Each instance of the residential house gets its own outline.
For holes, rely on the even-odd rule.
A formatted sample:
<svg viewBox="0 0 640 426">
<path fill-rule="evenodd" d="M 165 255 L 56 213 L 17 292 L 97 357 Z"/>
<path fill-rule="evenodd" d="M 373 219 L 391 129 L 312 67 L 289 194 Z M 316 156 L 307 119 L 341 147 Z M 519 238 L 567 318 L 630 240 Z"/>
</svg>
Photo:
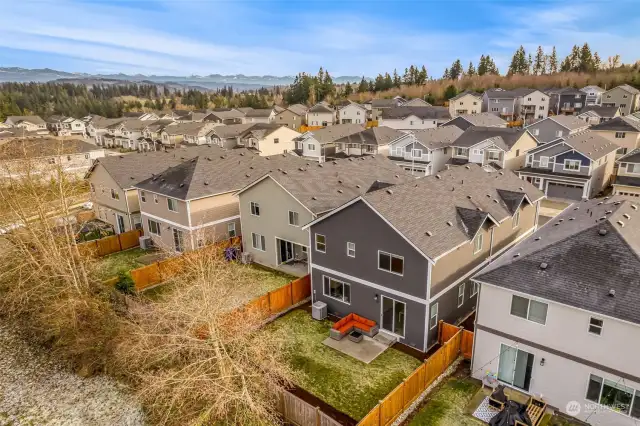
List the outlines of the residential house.
<svg viewBox="0 0 640 426">
<path fill-rule="evenodd" d="M 432 105 L 421 98 L 415 98 L 410 100 L 409 100 L 402 103 L 402 106 L 418 107 L 423 106 L 432 106 Z"/>
<path fill-rule="evenodd" d="M 172 119 L 179 123 L 185 123 L 191 121 L 191 110 L 173 110 L 169 112 L 164 114 L 159 117 L 161 119 Z"/>
<path fill-rule="evenodd" d="M 300 128 L 304 124 L 306 120 L 306 116 L 308 108 L 301 104 L 294 104 L 283 110 L 277 113 L 274 119 L 274 123 L 278 125 L 282 125 L 290 128 L 296 130 Z"/>
<path fill-rule="evenodd" d="M 4 123 L 12 127 L 22 128 L 26 131 L 36 132 L 43 135 L 48 133 L 47 124 L 42 118 L 34 115 L 30 116 L 7 116 Z"/>
<path fill-rule="evenodd" d="M 124 118 L 113 118 L 95 117 L 87 126 L 87 133 L 94 138 L 96 145 L 110 147 L 114 145 L 114 135 L 109 130 L 110 127 L 127 119 Z"/>
<path fill-rule="evenodd" d="M 126 120 L 107 126 L 108 134 L 113 136 L 113 145 L 134 150 L 139 150 L 138 142 L 143 135 L 143 130 L 148 126 L 149 121 L 137 119 L 126 119 Z"/>
<path fill-rule="evenodd" d="M 640 91 L 632 86 L 624 84 L 602 93 L 602 106 L 611 106 L 620 107 L 620 116 L 625 116 L 631 114 L 640 109 Z"/>
<path fill-rule="evenodd" d="M 488 127 L 500 127 L 504 128 L 507 127 L 507 122 L 501 118 L 489 112 L 476 112 L 478 113 L 464 114 L 459 115 L 443 124 L 443 126 L 455 126 L 463 130 L 473 126 Z"/>
<path fill-rule="evenodd" d="M 367 113 L 366 108 L 362 105 L 348 100 L 346 104 L 339 107 L 337 113 L 337 122 L 341 124 L 346 124 L 350 123 L 359 124 L 365 124 L 367 121 Z"/>
<path fill-rule="evenodd" d="M 536 140 L 526 129 L 514 128 L 482 127 L 475 126 L 467 128 L 456 140 L 451 143 L 452 151 L 449 165 L 461 165 L 469 163 L 474 163 L 488 167 L 487 170 L 500 170 L 505 169 L 515 171 L 524 166 L 526 159 L 526 153 L 537 146 Z"/>
<path fill-rule="evenodd" d="M 592 131 L 619 146 L 618 155 L 623 155 L 640 147 L 640 119 L 630 114 L 629 116 L 619 117 L 606 121 L 592 127 Z"/>
<path fill-rule="evenodd" d="M 601 95 L 606 91 L 598 86 L 593 85 L 589 85 L 579 89 L 587 94 L 585 101 L 587 106 L 600 105 L 601 103 Z"/>
<path fill-rule="evenodd" d="M 306 164 L 306 161 L 290 155 L 281 155 L 269 157 L 262 157 L 246 149 L 241 148 L 227 151 L 215 146 L 198 146 L 188 155 L 196 155 L 175 166 L 136 184 L 144 232 L 151 240 L 155 246 L 173 251 L 180 252 L 191 250 L 213 242 L 241 235 L 239 203 L 235 193 L 258 177 L 279 169 L 294 169 Z"/>
<path fill-rule="evenodd" d="M 383 111 L 390 108 L 396 108 L 404 103 L 402 99 L 398 97 L 391 99 L 375 99 L 371 100 L 371 120 L 376 121 L 380 120 Z"/>
<path fill-rule="evenodd" d="M 379 125 L 401 130 L 412 130 L 434 128 L 450 120 L 451 118 L 448 108 L 436 106 L 418 107 L 409 107 L 401 106 L 393 108 L 386 108 L 382 110 L 382 114 L 379 118 Z"/>
<path fill-rule="evenodd" d="M 313 127 L 320 126 L 324 127 L 331 126 L 336 124 L 336 115 L 335 111 L 328 103 L 324 102 L 319 102 L 308 110 L 306 115 L 306 119 L 307 125 Z"/>
<path fill-rule="evenodd" d="M 209 130 L 207 134 L 207 143 L 228 149 L 232 149 L 242 145 L 241 136 L 252 127 L 260 125 L 267 125 L 263 123 L 252 124 L 254 123 L 245 123 L 243 124 L 236 124 L 232 125 L 216 126 Z"/>
<path fill-rule="evenodd" d="M 544 119 L 539 120 L 527 126 L 526 129 L 535 137 L 538 142 L 542 144 L 550 142 L 566 136 L 587 130 L 590 127 L 588 123 L 574 116 L 557 115 L 555 116 L 550 116 Z"/>
<path fill-rule="evenodd" d="M 207 114 L 202 118 L 201 122 L 229 125 L 236 124 L 242 124 L 245 119 L 245 114 L 240 111 L 233 109 L 217 109 Z"/>
<path fill-rule="evenodd" d="M 471 115 L 480 113 L 482 110 L 482 95 L 474 91 L 467 90 L 460 93 L 449 100 L 449 110 L 451 117 L 456 117 L 460 115 Z"/>
<path fill-rule="evenodd" d="M 36 131 L 27 131 L 23 128 L 17 127 L 0 127 L 0 141 L 2 142 L 13 139 L 26 139 L 43 138 L 47 138 L 47 135 L 43 135 Z"/>
<path fill-rule="evenodd" d="M 47 179 L 59 179 L 59 173 L 81 176 L 86 172 L 96 158 L 104 157 L 105 153 L 104 149 L 80 140 L 72 139 L 61 140 L 48 137 L 37 137 L 6 140 L 0 144 L 0 175 L 4 178 L 16 178 L 27 174 L 32 175 L 39 175 Z"/>
<path fill-rule="evenodd" d="M 264 109 L 253 109 L 249 111 L 245 115 L 245 123 L 270 123 L 274 121 L 275 117 L 275 112 L 273 108 L 268 108 Z"/>
<path fill-rule="evenodd" d="M 168 126 L 174 126 L 178 124 L 175 121 L 170 119 L 160 119 L 162 120 L 151 121 L 142 131 L 142 137 L 138 139 L 138 146 L 141 151 L 155 150 L 162 146 L 161 137 L 161 133 L 164 128 Z"/>
<path fill-rule="evenodd" d="M 502 118 L 508 121 L 512 121 L 516 119 L 518 115 L 517 106 L 517 101 L 521 95 L 513 91 L 496 88 L 485 91 L 482 97 L 482 112 L 489 112 Z"/>
<path fill-rule="evenodd" d="M 176 125 L 164 127 L 160 133 L 161 138 L 161 143 L 164 145 L 173 145 L 175 146 L 184 142 L 185 140 L 185 134 L 197 133 L 197 139 L 200 140 L 206 136 L 206 131 L 204 135 L 200 134 L 200 130 L 205 128 L 210 130 L 216 126 L 214 123 L 206 122 L 208 123 L 200 122 L 184 122 Z"/>
<path fill-rule="evenodd" d="M 584 107 L 578 117 L 583 120 L 590 124 L 599 124 L 603 122 L 614 118 L 620 116 L 620 108 L 616 106 L 607 106 L 593 105 Z"/>
<path fill-rule="evenodd" d="M 437 128 L 417 130 L 409 133 L 405 133 L 401 138 L 397 139 L 390 144 L 389 151 L 389 158 L 406 171 L 417 177 L 435 174 L 445 169 L 447 163 L 451 157 L 452 153 L 452 143 L 460 137 L 464 132 L 456 126 L 442 126 Z"/>
<path fill-rule="evenodd" d="M 334 158 L 337 150 L 336 145 L 336 141 L 349 135 L 363 131 L 366 128 L 360 124 L 337 124 L 319 129 L 307 131 L 295 139 L 296 145 L 296 153 L 301 156 L 316 161 L 323 162 L 328 158 Z"/>
<path fill-rule="evenodd" d="M 389 156 L 389 146 L 400 138 L 404 137 L 406 133 L 383 126 L 384 127 L 374 127 L 363 130 L 359 132 L 350 134 L 335 141 L 336 149 L 335 157 L 346 156 L 356 156 L 380 154 L 385 156 Z"/>
<path fill-rule="evenodd" d="M 571 87 L 565 87 L 563 88 L 550 89 L 545 91 L 550 96 L 549 107 L 550 111 L 557 115 L 578 115 L 586 105 L 587 92 Z"/>
<path fill-rule="evenodd" d="M 617 163 L 619 165 L 616 177 L 613 183 L 613 194 L 636 197 L 640 197 L 640 148 L 637 148 L 618 159 Z"/>
<path fill-rule="evenodd" d="M 409 181 L 411 177 L 400 170 L 384 156 L 377 155 L 356 158 L 341 159 L 320 164 L 315 163 L 298 168 L 293 167 L 271 172 L 250 183 L 237 193 L 240 205 L 240 218 L 242 225 L 243 249 L 245 253 L 250 253 L 251 261 L 273 268 L 297 275 L 309 274 L 308 267 L 309 233 L 301 227 L 354 198 L 382 185 L 395 184 Z"/>
<path fill-rule="evenodd" d="M 184 128 L 183 133 L 183 139 L 182 143 L 190 144 L 195 145 L 200 145 L 208 143 L 208 138 L 207 136 L 210 130 L 217 126 L 213 123 L 207 122 L 198 122 L 199 126 L 198 125 L 188 126 Z"/>
<path fill-rule="evenodd" d="M 540 146 L 527 152 L 526 166 L 517 172 L 521 178 L 531 182 L 544 192 L 548 198 L 579 201 L 585 199 L 591 198 L 602 191 L 610 184 L 615 164 L 615 154 L 619 146 L 592 131 L 584 131 Z"/>
<path fill-rule="evenodd" d="M 547 118 L 549 111 L 549 95 L 536 89 L 522 88 L 513 89 L 513 91 L 518 96 L 516 100 L 517 107 L 516 110 L 518 119 L 523 121 L 526 123 L 530 123 L 536 120 Z"/>
<path fill-rule="evenodd" d="M 295 151 L 296 147 L 296 143 L 295 139 L 302 135 L 299 132 L 284 125 L 273 123 L 266 124 L 258 123 L 248 129 L 240 135 L 240 145 L 255 151 L 262 156 L 272 156 L 278 154 L 285 154 Z"/>
<path fill-rule="evenodd" d="M 329 313 L 340 317 L 353 313 L 377 322 L 383 334 L 421 351 L 426 352 L 437 344 L 439 320 L 455 324 L 463 323 L 475 310 L 478 289 L 468 280 L 474 273 L 516 242 L 536 230 L 539 204 L 544 195 L 530 184 L 521 181 L 511 172 L 487 173 L 480 166 L 469 164 L 404 184 L 383 187 L 360 196 L 304 226 L 310 232 L 309 257 L 312 287 L 312 302 L 321 301 L 327 304 Z"/>
<path fill-rule="evenodd" d="M 61 115 L 53 115 L 45 120 L 47 129 L 52 133 L 56 134 L 60 133 L 64 133 L 64 127 L 63 122 L 68 118 Z"/>
<path fill-rule="evenodd" d="M 640 214 L 637 201 L 616 197 L 591 201 L 570 207 L 539 230 L 490 264 L 473 277 L 474 287 L 479 289 L 471 371 L 474 377 L 481 380 L 490 375 L 495 375 L 500 383 L 525 394 L 539 397 L 558 410 L 591 425 L 634 426 L 640 419 L 640 368 L 637 363 L 640 338 L 640 273 L 640 232 Z"/>
<path fill-rule="evenodd" d="M 141 120 L 146 121 L 156 121 L 160 119 L 159 114 L 160 113 L 152 112 L 124 112 L 123 115 L 124 118 L 132 118 Z"/>
</svg>

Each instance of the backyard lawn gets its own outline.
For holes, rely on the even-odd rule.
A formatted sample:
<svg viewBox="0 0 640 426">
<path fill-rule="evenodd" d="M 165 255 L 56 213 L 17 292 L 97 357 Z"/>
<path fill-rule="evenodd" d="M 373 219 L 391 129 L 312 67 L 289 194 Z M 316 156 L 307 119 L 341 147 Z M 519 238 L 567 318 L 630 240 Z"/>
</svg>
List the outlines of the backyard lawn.
<svg viewBox="0 0 640 426">
<path fill-rule="evenodd" d="M 484 423 L 473 417 L 467 411 L 467 407 L 474 396 L 479 390 L 481 386 L 478 382 L 471 379 L 451 377 L 446 379 L 427 396 L 426 401 L 417 414 L 415 414 L 408 424 L 411 426 L 447 426 L 451 425 L 470 426 L 483 425 Z"/>
<path fill-rule="evenodd" d="M 137 258 L 149 252 L 139 248 L 135 248 L 115 253 L 98 259 L 97 271 L 99 278 L 104 280 L 115 277 L 117 276 L 119 272 L 126 272 L 145 265 L 143 265 L 137 262 Z"/>
<path fill-rule="evenodd" d="M 322 344 L 329 335 L 329 330 L 333 324 L 329 321 L 316 321 L 305 311 L 297 309 L 276 320 L 268 326 L 285 332 L 291 339 L 287 356 L 292 368 L 299 373 L 294 380 L 297 385 L 356 420 L 360 420 L 382 399 L 389 393 L 420 365 L 419 360 L 397 350 L 389 348 L 368 365 Z"/>
</svg>

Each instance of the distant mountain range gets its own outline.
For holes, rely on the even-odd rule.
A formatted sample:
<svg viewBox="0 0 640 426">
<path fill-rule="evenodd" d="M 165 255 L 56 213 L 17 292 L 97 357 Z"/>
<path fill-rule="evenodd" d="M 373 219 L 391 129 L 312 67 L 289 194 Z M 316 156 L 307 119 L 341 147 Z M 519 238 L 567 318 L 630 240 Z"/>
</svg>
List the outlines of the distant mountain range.
<svg viewBox="0 0 640 426">
<path fill-rule="evenodd" d="M 257 89 L 263 87 L 282 86 L 292 84 L 294 76 L 247 76 L 242 74 L 228 75 L 213 74 L 206 76 L 165 76 L 137 74 L 133 75 L 123 74 L 99 74 L 75 73 L 55 70 L 47 68 L 39 69 L 28 69 L 16 67 L 0 67 L 0 82 L 38 82 L 61 81 L 83 84 L 118 84 L 128 82 L 156 84 L 162 85 L 166 84 L 174 88 L 182 86 L 204 90 L 211 90 L 226 86 L 232 86 L 238 90 L 244 90 Z M 335 84 L 343 84 L 347 82 L 359 82 L 362 77 L 354 76 L 332 77 Z"/>
</svg>

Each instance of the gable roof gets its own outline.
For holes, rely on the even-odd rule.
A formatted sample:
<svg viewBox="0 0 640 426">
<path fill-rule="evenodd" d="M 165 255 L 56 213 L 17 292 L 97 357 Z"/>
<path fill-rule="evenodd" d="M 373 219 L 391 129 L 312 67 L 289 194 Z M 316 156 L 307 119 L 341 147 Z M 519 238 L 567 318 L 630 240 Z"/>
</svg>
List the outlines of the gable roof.
<svg viewBox="0 0 640 426">
<path fill-rule="evenodd" d="M 391 99 L 375 99 L 371 100 L 372 109 L 373 108 L 389 108 L 396 107 L 398 106 L 400 102 L 395 98 Z"/>
<path fill-rule="evenodd" d="M 399 138 L 406 135 L 406 133 L 384 126 L 374 127 L 360 131 L 360 132 L 350 134 L 336 140 L 335 143 L 352 143 L 370 145 L 386 145 Z"/>
<path fill-rule="evenodd" d="M 639 94 L 640 92 L 640 90 L 637 89 L 627 84 L 623 84 L 610 89 L 609 91 L 616 89 L 621 89 L 631 94 Z"/>
<path fill-rule="evenodd" d="M 617 162 L 620 163 L 640 163 L 640 148 L 636 148 L 618 159 Z"/>
<path fill-rule="evenodd" d="M 258 123 L 243 123 L 241 124 L 237 124 L 217 126 L 213 128 L 208 132 L 208 136 L 216 135 L 218 138 L 223 139 L 240 136 L 243 133 L 257 124 Z"/>
<path fill-rule="evenodd" d="M 590 112 L 594 113 L 598 116 L 604 118 L 614 117 L 618 111 L 620 107 L 612 106 L 590 105 L 586 105 L 588 106 L 583 107 L 581 111 L 580 115 Z"/>
<path fill-rule="evenodd" d="M 512 248 L 477 274 L 474 279 L 504 288 L 638 324 L 640 323 L 640 276 L 637 272 L 640 268 L 640 210 L 637 202 L 615 197 L 576 203 L 557 216 L 531 236 Z M 611 290 L 616 291 L 613 297 L 609 295 Z M 540 267 L 542 263 L 546 264 L 545 270 Z"/>
<path fill-rule="evenodd" d="M 30 115 L 32 116 L 7 116 L 5 121 L 9 121 L 15 124 L 17 124 L 21 122 L 26 122 L 37 125 L 41 125 L 46 124 L 44 120 L 40 117 L 35 115 Z"/>
<path fill-rule="evenodd" d="M 545 89 L 545 92 L 550 95 L 552 94 L 561 95 L 574 95 L 586 96 L 586 93 L 579 89 L 572 87 L 562 87 L 558 88 L 555 88 Z"/>
<path fill-rule="evenodd" d="M 104 149 L 95 145 L 77 139 L 61 140 L 55 139 L 48 137 L 42 138 L 35 138 L 15 139 L 4 142 L 0 145 L 0 160 L 15 160 L 33 157 L 46 157 L 79 153 L 83 153 Z"/>
<path fill-rule="evenodd" d="M 363 105 L 356 102 L 354 102 L 350 100 L 345 100 L 347 101 L 342 102 L 337 105 L 339 110 L 341 110 L 347 107 L 351 106 L 355 106 L 361 108 L 362 110 L 366 110 L 366 107 Z"/>
<path fill-rule="evenodd" d="M 304 116 L 306 113 L 308 109 L 305 105 L 299 104 L 292 104 L 294 105 L 290 105 L 287 109 L 295 114 L 299 116 Z"/>
<path fill-rule="evenodd" d="M 490 127 L 506 127 L 507 122 L 498 116 L 492 113 L 488 112 L 484 112 L 476 114 L 463 114 L 459 115 L 448 122 L 443 124 L 445 125 L 458 118 L 462 119 L 468 122 L 473 126 Z"/>
<path fill-rule="evenodd" d="M 246 118 L 247 117 L 260 118 L 265 118 L 270 117 L 273 112 L 273 108 L 267 108 L 265 109 L 253 109 L 245 113 Z"/>
<path fill-rule="evenodd" d="M 354 198 L 367 192 L 373 187 L 388 186 L 416 180 L 413 176 L 401 169 L 386 157 L 378 155 L 370 155 L 362 157 L 341 159 L 318 164 L 313 162 L 297 168 L 287 168 L 269 173 L 242 189 L 240 193 L 268 177 L 274 180 L 309 210 L 315 214 L 320 214 L 336 208 Z"/>
<path fill-rule="evenodd" d="M 640 119 L 632 116 L 620 116 L 603 122 L 593 126 L 592 129 L 597 131 L 598 130 L 616 131 L 631 132 L 640 132 Z"/>
<path fill-rule="evenodd" d="M 523 96 L 511 90 L 495 89 L 489 89 L 485 91 L 485 95 L 490 99 L 514 99 Z"/>
<path fill-rule="evenodd" d="M 329 113 L 335 112 L 334 111 L 329 105 L 324 102 L 320 102 L 308 109 L 308 112 Z"/>
<path fill-rule="evenodd" d="M 517 143 L 524 134 L 528 132 L 527 129 L 513 128 L 487 127 L 473 126 L 466 129 L 460 137 L 452 143 L 452 146 L 469 148 L 489 139 L 497 146 L 507 152 Z"/>
<path fill-rule="evenodd" d="M 403 103 L 402 105 L 405 106 L 432 106 L 432 105 L 421 98 L 414 98 Z"/>
<path fill-rule="evenodd" d="M 382 118 L 387 120 L 392 119 L 404 119 L 412 115 L 422 119 L 434 119 L 439 120 L 446 119 L 450 119 L 451 117 L 449 110 L 445 107 L 433 106 L 413 107 L 409 106 L 400 106 L 398 107 L 387 108 L 382 111 Z"/>
<path fill-rule="evenodd" d="M 345 123 L 347 124 L 338 124 L 307 132 L 296 139 L 302 138 L 310 135 L 317 141 L 321 143 L 331 143 L 346 136 L 363 131 L 366 128 L 361 124 Z"/>
<path fill-rule="evenodd" d="M 449 146 L 460 137 L 464 133 L 461 129 L 455 126 L 443 126 L 431 129 L 424 129 L 413 131 L 413 135 L 418 142 L 429 149 L 437 149 Z"/>
<path fill-rule="evenodd" d="M 144 130 L 147 130 L 151 132 L 157 132 L 161 130 L 165 127 L 171 125 L 176 125 L 178 124 L 174 121 L 170 119 L 162 119 L 158 120 L 149 122 L 148 123 Z"/>
<path fill-rule="evenodd" d="M 231 110 L 220 111 L 213 111 L 203 116 L 201 119 L 205 121 L 210 117 L 215 117 L 220 120 L 231 119 L 239 119 L 245 117 L 244 113 L 238 110 L 230 109 Z"/>
<path fill-rule="evenodd" d="M 481 98 L 482 94 L 476 92 L 471 90 L 466 90 L 464 91 L 459 93 L 455 96 L 449 99 L 449 101 L 454 101 L 459 99 L 465 96 L 470 95 L 477 98 Z"/>
<path fill-rule="evenodd" d="M 140 131 L 148 125 L 149 121 L 145 121 L 138 119 L 127 119 L 117 123 L 115 123 L 107 128 L 111 128 L 123 126 L 126 130 L 131 131 Z"/>
<path fill-rule="evenodd" d="M 540 122 L 547 119 L 552 120 L 560 125 L 565 128 L 572 131 L 587 127 L 589 127 L 589 124 L 583 120 L 571 115 L 556 115 L 554 116 L 550 116 L 544 119 L 538 121 L 532 124 L 536 124 Z"/>
<path fill-rule="evenodd" d="M 588 92 L 593 91 L 593 92 L 602 93 L 606 90 L 596 85 L 589 85 L 579 89 L 584 92 Z"/>
<path fill-rule="evenodd" d="M 471 241 L 478 229 L 478 224 L 490 219 L 499 222 L 513 215 L 513 202 L 515 193 L 533 203 L 544 197 L 542 192 L 529 183 L 521 180 L 511 171 L 488 173 L 477 164 L 468 164 L 401 185 L 397 185 L 389 190 L 371 192 L 361 197 L 428 257 L 435 260 L 461 244 Z"/>
<path fill-rule="evenodd" d="M 192 134 L 196 134 L 207 125 L 207 123 L 197 122 L 188 122 L 184 123 L 179 123 L 175 125 L 167 126 L 162 130 L 171 136 L 178 135 Z"/>
<path fill-rule="evenodd" d="M 610 153 L 618 150 L 619 146 L 605 138 L 590 130 L 586 130 L 563 138 L 564 143 L 570 146 L 574 149 L 592 160 L 596 160 Z"/>
<path fill-rule="evenodd" d="M 228 150 L 212 146 L 200 146 L 198 150 L 188 153 L 194 156 L 179 164 L 164 170 L 136 184 L 136 188 L 183 200 L 190 200 L 238 190 L 266 173 L 270 173 L 282 168 L 293 168 L 307 164 L 306 160 L 287 154 L 262 157 L 250 150 L 244 148 Z"/>
</svg>

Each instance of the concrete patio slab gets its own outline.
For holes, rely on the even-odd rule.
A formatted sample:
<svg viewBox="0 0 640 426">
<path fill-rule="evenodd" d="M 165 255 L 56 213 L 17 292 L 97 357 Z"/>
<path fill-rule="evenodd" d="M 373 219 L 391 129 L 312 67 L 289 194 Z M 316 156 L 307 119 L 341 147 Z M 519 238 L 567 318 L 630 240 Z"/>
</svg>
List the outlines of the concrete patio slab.
<svg viewBox="0 0 640 426">
<path fill-rule="evenodd" d="M 363 341 L 356 343 L 351 341 L 345 336 L 340 340 L 336 340 L 330 337 L 324 340 L 323 344 L 367 364 L 371 363 L 374 359 L 384 352 L 389 346 L 375 340 L 367 336 L 363 336 Z"/>
</svg>

